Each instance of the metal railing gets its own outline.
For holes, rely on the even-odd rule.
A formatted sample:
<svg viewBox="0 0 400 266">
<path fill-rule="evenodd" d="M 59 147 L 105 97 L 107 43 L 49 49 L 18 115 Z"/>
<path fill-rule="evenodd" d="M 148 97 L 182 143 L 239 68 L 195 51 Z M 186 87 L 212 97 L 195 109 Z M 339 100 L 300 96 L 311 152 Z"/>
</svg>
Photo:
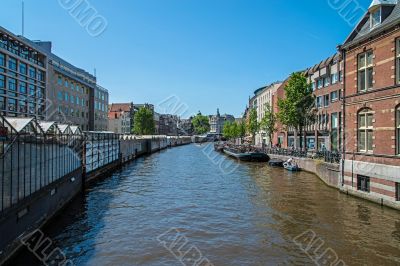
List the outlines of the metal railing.
<svg viewBox="0 0 400 266">
<path fill-rule="evenodd" d="M 46 134 L 39 130 L 34 130 L 33 125 L 27 125 L 23 130 L 19 131 L 15 130 L 8 122 L 1 118 L 0 123 L 1 131 L 7 134 L 0 134 L 0 213 L 6 209 L 18 204 L 22 200 L 68 174 L 82 167 L 82 143 L 83 139 L 82 135 L 54 133 L 50 134 Z"/>
<path fill-rule="evenodd" d="M 318 159 L 323 160 L 328 163 L 332 163 L 339 164 L 341 159 L 341 153 L 328 151 L 307 151 L 291 149 L 275 148 L 266 148 L 265 151 L 268 154 L 272 154 L 286 156 L 301 158 L 303 158 Z"/>
</svg>

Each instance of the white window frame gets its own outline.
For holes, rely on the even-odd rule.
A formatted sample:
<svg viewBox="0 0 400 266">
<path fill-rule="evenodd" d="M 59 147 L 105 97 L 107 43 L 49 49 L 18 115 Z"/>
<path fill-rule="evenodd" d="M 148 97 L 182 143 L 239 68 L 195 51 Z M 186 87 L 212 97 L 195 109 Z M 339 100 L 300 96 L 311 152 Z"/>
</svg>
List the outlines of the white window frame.
<svg viewBox="0 0 400 266">
<path fill-rule="evenodd" d="M 370 27 L 371 29 L 381 24 L 382 20 L 382 12 L 381 7 L 380 7 L 376 9 L 372 11 L 371 10 L 370 17 Z M 374 17 L 375 14 L 378 14 L 379 12 L 379 18 L 377 21 Z"/>
<path fill-rule="evenodd" d="M 332 103 L 338 101 L 339 99 L 338 91 L 332 91 L 330 94 L 330 100 Z M 335 98 L 331 96 L 335 94 L 337 96 Z"/>
<path fill-rule="evenodd" d="M 374 130 L 373 123 L 374 115 L 373 111 L 366 109 L 368 110 L 363 110 L 358 113 L 357 118 L 358 127 L 357 134 L 358 151 L 364 153 L 372 153 L 373 151 L 373 140 Z M 361 139 L 361 132 L 365 132 L 365 139 L 363 145 L 364 145 L 364 149 L 360 149 Z M 369 149 L 369 145 L 368 134 L 371 133 L 372 135 L 371 141 L 372 141 L 371 145 L 371 149 Z M 368 125 L 368 117 L 372 115 L 371 124 L 372 125 Z M 364 120 L 364 124 L 362 127 L 361 123 L 362 119 Z M 363 116 L 365 117 L 363 118 L 360 117 Z"/>
<path fill-rule="evenodd" d="M 396 56 L 395 54 L 396 60 L 396 80 L 397 84 L 400 84 L 400 38 L 397 38 L 396 41 Z"/>
<path fill-rule="evenodd" d="M 374 56 L 372 51 L 368 51 L 358 55 L 357 60 L 358 67 L 357 76 L 357 82 L 358 92 L 364 92 L 368 90 L 373 88 L 373 67 Z M 364 70 L 364 88 L 360 88 L 360 72 Z M 372 70 L 371 73 L 372 77 L 371 78 L 372 81 L 369 88 L 368 85 L 368 74 L 369 70 Z M 367 62 L 370 54 L 371 58 L 370 62 Z"/>
</svg>

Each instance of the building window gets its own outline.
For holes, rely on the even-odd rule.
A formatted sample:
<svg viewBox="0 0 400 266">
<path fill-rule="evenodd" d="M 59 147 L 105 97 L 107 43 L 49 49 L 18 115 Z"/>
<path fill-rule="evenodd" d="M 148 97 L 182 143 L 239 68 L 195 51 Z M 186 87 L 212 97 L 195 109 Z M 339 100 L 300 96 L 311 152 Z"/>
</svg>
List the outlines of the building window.
<svg viewBox="0 0 400 266">
<path fill-rule="evenodd" d="M 324 96 L 324 106 L 327 107 L 329 106 L 329 94 L 325 95 Z"/>
<path fill-rule="evenodd" d="M 67 92 L 66 91 L 64 95 L 64 99 L 67 103 L 69 100 L 69 96 Z"/>
<path fill-rule="evenodd" d="M 314 92 L 316 89 L 316 82 L 312 82 L 311 85 Z"/>
<path fill-rule="evenodd" d="M 322 108 L 322 96 L 318 96 L 316 99 L 316 104 L 317 108 Z"/>
<path fill-rule="evenodd" d="M 373 55 L 372 51 L 371 51 L 358 55 L 358 91 L 365 91 L 373 87 Z"/>
<path fill-rule="evenodd" d="M 12 78 L 8 78 L 8 89 L 12 91 L 16 91 L 16 80 Z"/>
<path fill-rule="evenodd" d="M 32 67 L 29 67 L 29 77 L 32 79 L 36 79 L 36 69 Z"/>
<path fill-rule="evenodd" d="M 335 91 L 331 92 L 330 96 L 331 98 L 331 102 L 334 102 L 338 100 L 338 91 Z"/>
<path fill-rule="evenodd" d="M 397 150 L 397 154 L 400 155 L 400 105 L 398 108 L 397 106 L 396 115 L 396 136 Z"/>
<path fill-rule="evenodd" d="M 400 183 L 395 182 L 397 183 L 395 183 L 396 195 L 396 201 L 400 201 Z"/>
<path fill-rule="evenodd" d="M 45 78 L 45 75 L 43 71 L 39 70 L 38 71 L 38 80 L 42 82 L 44 82 Z"/>
<path fill-rule="evenodd" d="M 61 86 L 63 82 L 62 79 L 62 77 L 60 76 L 58 76 L 58 80 L 57 81 L 58 85 L 60 85 Z"/>
<path fill-rule="evenodd" d="M 18 102 L 19 112 L 24 113 L 28 112 L 27 111 L 27 108 L 26 101 L 20 101 Z"/>
<path fill-rule="evenodd" d="M 10 70 L 17 71 L 17 63 L 16 59 L 15 59 L 11 57 L 10 56 L 8 63 L 8 67 Z"/>
<path fill-rule="evenodd" d="M 333 73 L 335 74 L 331 74 L 331 82 L 332 84 L 336 84 L 338 81 L 338 73 Z"/>
<path fill-rule="evenodd" d="M 4 75 L 0 75 L 0 88 L 5 88 L 5 76 Z"/>
<path fill-rule="evenodd" d="M 27 92 L 27 84 L 24 82 L 19 82 L 19 92 L 23 94 L 26 94 Z"/>
<path fill-rule="evenodd" d="M 63 99 L 63 93 L 60 91 L 59 90 L 57 97 L 59 101 L 62 101 Z"/>
<path fill-rule="evenodd" d="M 326 87 L 330 85 L 330 82 L 329 77 L 324 77 L 323 80 L 323 86 Z"/>
<path fill-rule="evenodd" d="M 1 53 L 0 54 L 0 66 L 5 66 L 5 55 Z"/>
<path fill-rule="evenodd" d="M 373 113 L 369 110 L 364 110 L 359 113 L 358 118 L 358 150 L 361 152 L 372 152 L 373 150 Z"/>
<path fill-rule="evenodd" d="M 323 87 L 323 80 L 321 79 L 320 78 L 317 82 L 317 88 L 320 89 Z"/>
<path fill-rule="evenodd" d="M 370 177 L 358 175 L 357 178 L 357 188 L 359 191 L 370 192 Z"/>
<path fill-rule="evenodd" d="M 396 75 L 397 83 L 400 83 L 400 38 L 396 40 Z"/>
<path fill-rule="evenodd" d="M 381 23 L 381 8 L 380 8 L 376 9 L 377 10 L 371 12 L 370 27 L 373 28 Z"/>
<path fill-rule="evenodd" d="M 16 99 L 9 98 L 8 101 L 8 110 L 12 112 L 16 112 Z"/>
<path fill-rule="evenodd" d="M 36 95 L 36 89 L 34 85 L 30 84 L 29 85 L 29 96 L 31 97 L 35 97 Z"/>
<path fill-rule="evenodd" d="M 19 65 L 19 70 L 20 74 L 27 75 L 27 65 L 24 63 L 20 62 Z"/>
<path fill-rule="evenodd" d="M 0 110 L 5 110 L 5 98 L 1 96 L 0 97 Z"/>
</svg>

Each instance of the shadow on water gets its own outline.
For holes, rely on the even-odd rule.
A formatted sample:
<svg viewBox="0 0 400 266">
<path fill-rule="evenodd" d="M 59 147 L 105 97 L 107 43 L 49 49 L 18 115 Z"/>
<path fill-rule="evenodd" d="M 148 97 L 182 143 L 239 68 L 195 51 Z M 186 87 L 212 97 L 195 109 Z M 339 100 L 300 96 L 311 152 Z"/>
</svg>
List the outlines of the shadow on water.
<svg viewBox="0 0 400 266">
<path fill-rule="evenodd" d="M 102 177 L 97 181 L 86 187 L 83 193 L 79 194 L 42 229 L 44 233 L 44 237 L 49 237 L 53 242 L 52 248 L 62 247 L 64 253 L 67 254 L 67 258 L 80 258 L 74 261 L 75 265 L 79 265 L 86 264 L 95 253 L 94 249 L 96 236 L 101 232 L 105 225 L 104 218 L 107 214 L 108 209 L 112 208 L 112 202 L 115 197 L 118 196 L 115 192 L 122 182 L 129 177 L 129 172 L 138 165 L 146 165 L 146 169 L 152 169 L 152 161 L 147 157 L 142 157 L 110 175 Z M 7 265 L 19 266 L 26 265 L 44 265 L 41 261 L 24 246 Z"/>
</svg>

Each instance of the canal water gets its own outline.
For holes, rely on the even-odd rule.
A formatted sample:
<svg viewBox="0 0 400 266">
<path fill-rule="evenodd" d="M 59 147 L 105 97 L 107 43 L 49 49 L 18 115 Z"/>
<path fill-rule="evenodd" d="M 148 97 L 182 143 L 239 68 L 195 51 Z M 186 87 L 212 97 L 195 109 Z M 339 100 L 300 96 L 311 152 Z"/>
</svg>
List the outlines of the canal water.
<svg viewBox="0 0 400 266">
<path fill-rule="evenodd" d="M 53 241 L 53 245 L 60 248 L 75 265 L 194 265 L 187 259 L 191 256 L 206 266 L 207 261 L 215 265 L 313 265 L 319 256 L 350 265 L 400 265 L 400 213 L 341 193 L 328 187 L 314 175 L 305 172 L 289 173 L 282 169 L 271 168 L 264 163 L 239 163 L 211 150 L 211 146 L 189 145 L 166 150 L 130 163 L 121 170 L 101 180 L 87 189 L 83 195 L 74 200 L 44 231 L 44 235 Z M 39 261 L 27 250 L 22 250 L 11 265 L 40 265 Z M 316 262 L 322 265 L 323 261 Z"/>
</svg>

